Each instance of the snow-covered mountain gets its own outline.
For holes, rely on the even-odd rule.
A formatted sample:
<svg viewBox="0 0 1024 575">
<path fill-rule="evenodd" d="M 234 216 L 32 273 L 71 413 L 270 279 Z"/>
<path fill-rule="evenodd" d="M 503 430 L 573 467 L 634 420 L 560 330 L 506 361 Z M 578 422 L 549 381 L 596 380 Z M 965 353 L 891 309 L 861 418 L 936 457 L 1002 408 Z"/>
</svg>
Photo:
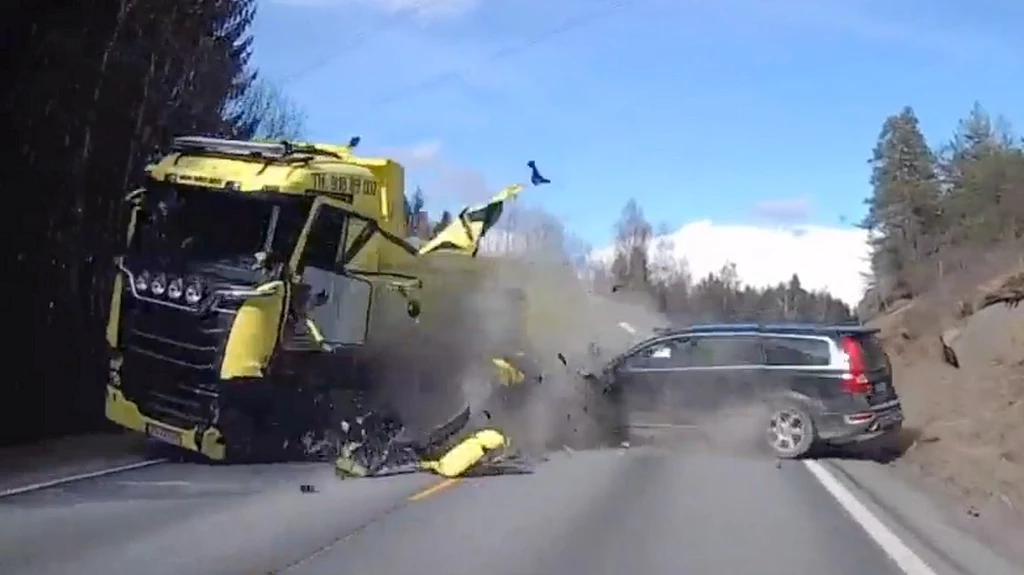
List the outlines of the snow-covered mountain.
<svg viewBox="0 0 1024 575">
<path fill-rule="evenodd" d="M 834 228 L 815 226 L 801 226 L 781 228 L 735 225 L 717 225 L 708 219 L 687 224 L 677 231 L 651 242 L 652 259 L 661 238 L 669 245 L 672 257 L 678 260 L 685 259 L 694 279 L 720 270 L 727 262 L 735 262 L 739 277 L 745 284 L 760 287 L 787 282 L 795 272 L 806 290 L 824 289 L 850 305 L 857 305 L 864 291 L 862 274 L 869 270 L 867 232 L 853 228 Z M 614 258 L 614 247 L 608 247 L 591 252 L 591 260 L 608 266 Z"/>
</svg>

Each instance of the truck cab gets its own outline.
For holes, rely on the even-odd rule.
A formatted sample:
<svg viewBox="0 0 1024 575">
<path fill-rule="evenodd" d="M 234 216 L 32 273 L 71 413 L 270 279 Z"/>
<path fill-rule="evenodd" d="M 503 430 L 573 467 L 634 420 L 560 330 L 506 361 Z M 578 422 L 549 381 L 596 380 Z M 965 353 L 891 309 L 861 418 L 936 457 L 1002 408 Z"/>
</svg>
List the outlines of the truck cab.
<svg viewBox="0 0 1024 575">
<path fill-rule="evenodd" d="M 107 332 L 111 361 L 106 396 L 106 417 L 114 423 L 214 460 L 249 458 L 263 445 L 309 445 L 317 427 L 329 427 L 340 402 L 344 412 L 363 410 L 359 351 L 375 332 L 415 322 L 420 312 L 417 277 L 399 271 L 419 251 L 405 239 L 404 170 L 393 160 L 357 157 L 348 146 L 250 142 L 197 137 L 176 138 L 172 151 L 147 168 L 144 186 L 128 195 L 127 240 L 116 266 Z M 449 411 L 459 414 L 465 405 L 453 405 Z"/>
</svg>

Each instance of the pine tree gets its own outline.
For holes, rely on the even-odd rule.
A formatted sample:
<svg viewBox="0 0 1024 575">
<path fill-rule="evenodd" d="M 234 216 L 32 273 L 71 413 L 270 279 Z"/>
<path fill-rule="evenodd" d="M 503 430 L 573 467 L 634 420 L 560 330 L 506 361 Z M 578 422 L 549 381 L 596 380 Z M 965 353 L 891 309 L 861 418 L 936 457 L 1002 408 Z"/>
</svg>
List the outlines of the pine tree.
<svg viewBox="0 0 1024 575">
<path fill-rule="evenodd" d="M 886 118 L 869 163 L 872 168 L 872 195 L 867 199 L 868 213 L 861 225 L 872 233 L 872 270 L 883 291 L 914 291 L 911 263 L 926 257 L 936 250 L 934 239 L 939 223 L 939 186 L 935 165 L 935 158 L 927 144 L 913 109 L 906 106 L 900 113 Z"/>
<path fill-rule="evenodd" d="M 252 128 L 230 108 L 248 90 L 256 74 L 249 61 L 251 42 L 249 27 L 255 12 L 256 0 L 155 0 L 111 1 L 85 0 L 55 9 L 46 2 L 7 2 L 2 21 L 9 76 L 0 96 L 2 133 L 14 136 L 7 175 L 12 182 L 32 182 L 32 189 L 7 235 L 13 252 L 10 291 L 36 328 L 10 350 L 34 376 L 11 383 L 6 404 L 39 416 L 25 422 L 0 407 L 0 444 L 34 435 L 68 433 L 101 424 L 107 350 L 100 335 L 106 325 L 114 254 L 123 248 L 124 221 L 119 217 L 125 192 L 141 182 L 142 169 L 153 150 L 167 145 L 172 136 L 193 133 L 249 136 Z M 55 362 L 45 349 L 61 349 L 61 361 Z"/>
<path fill-rule="evenodd" d="M 1015 160 L 1020 155 L 1013 147 L 1013 136 L 1009 123 L 1002 119 L 993 120 L 978 102 L 964 119 L 960 120 L 952 141 L 945 147 L 942 165 L 944 188 L 942 210 L 945 217 L 946 239 L 949 244 L 960 245 L 970 242 L 986 242 L 998 240 L 1017 229 L 1015 209 L 1007 209 L 1016 199 L 1010 189 L 1013 185 Z"/>
</svg>

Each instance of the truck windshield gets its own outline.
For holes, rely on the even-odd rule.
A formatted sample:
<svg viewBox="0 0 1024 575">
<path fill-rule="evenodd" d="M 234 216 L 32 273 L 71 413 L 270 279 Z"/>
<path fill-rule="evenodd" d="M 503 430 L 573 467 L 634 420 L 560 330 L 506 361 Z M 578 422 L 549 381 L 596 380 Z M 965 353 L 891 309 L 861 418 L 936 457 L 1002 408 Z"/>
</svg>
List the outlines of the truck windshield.
<svg viewBox="0 0 1024 575">
<path fill-rule="evenodd" d="M 199 261 L 211 261 L 247 259 L 262 251 L 288 256 L 297 241 L 309 210 L 309 203 L 282 196 L 254 197 L 247 194 L 177 185 L 158 185 L 147 188 L 142 210 L 137 220 L 132 249 L 138 253 L 160 256 L 178 256 Z"/>
</svg>

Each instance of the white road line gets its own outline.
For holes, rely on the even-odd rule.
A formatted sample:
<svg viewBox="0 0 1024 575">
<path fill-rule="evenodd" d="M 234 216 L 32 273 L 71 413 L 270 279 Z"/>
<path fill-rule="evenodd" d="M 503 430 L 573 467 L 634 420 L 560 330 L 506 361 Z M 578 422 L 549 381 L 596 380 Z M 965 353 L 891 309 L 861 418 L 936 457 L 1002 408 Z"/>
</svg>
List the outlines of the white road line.
<svg viewBox="0 0 1024 575">
<path fill-rule="evenodd" d="M 187 487 L 193 484 L 187 481 L 119 481 L 118 485 L 133 486 L 156 487 Z"/>
<path fill-rule="evenodd" d="M 683 424 L 661 423 L 644 423 L 629 423 L 627 427 L 638 429 L 696 429 L 700 426 L 693 424 Z"/>
<path fill-rule="evenodd" d="M 118 473 L 151 466 L 166 462 L 166 459 L 152 459 L 134 463 L 61 478 L 36 483 L 7 489 L 0 491 L 0 499 L 39 490 L 58 486 L 74 482 Z"/>
<path fill-rule="evenodd" d="M 623 321 L 618 324 L 622 329 L 633 335 L 637 334 L 637 330 L 627 322 Z"/>
<path fill-rule="evenodd" d="M 897 565 L 907 575 L 938 575 L 933 569 L 862 503 L 830 472 L 820 462 L 804 459 L 804 463 L 811 473 L 834 498 Z"/>
</svg>

